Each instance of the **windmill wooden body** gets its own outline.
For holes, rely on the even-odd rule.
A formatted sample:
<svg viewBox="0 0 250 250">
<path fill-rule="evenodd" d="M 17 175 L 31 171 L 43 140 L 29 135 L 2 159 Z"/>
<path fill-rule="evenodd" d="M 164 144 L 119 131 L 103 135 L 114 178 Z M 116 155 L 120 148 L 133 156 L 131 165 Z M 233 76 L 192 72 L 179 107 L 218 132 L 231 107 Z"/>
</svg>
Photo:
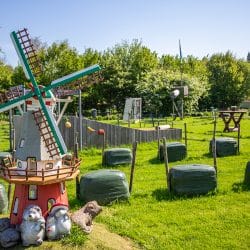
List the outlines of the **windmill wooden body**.
<svg viewBox="0 0 250 250">
<path fill-rule="evenodd" d="M 68 201 L 67 192 L 65 186 L 65 181 L 74 179 L 79 173 L 80 160 L 73 155 L 68 154 L 66 146 L 57 125 L 57 123 L 53 115 L 53 110 L 56 104 L 56 99 L 51 90 L 71 82 L 79 78 L 93 73 L 101 69 L 98 64 L 76 72 L 53 81 L 46 87 L 40 86 L 36 81 L 35 76 L 39 73 L 40 69 L 34 49 L 26 29 L 20 31 L 11 33 L 11 38 L 18 55 L 26 76 L 30 80 L 32 90 L 24 95 L 13 88 L 6 94 L 1 96 L 0 113 L 19 106 L 25 102 L 27 109 L 23 114 L 21 118 L 21 126 L 15 154 L 15 160 L 5 159 L 5 163 L 1 166 L 0 177 L 10 183 L 15 183 L 15 188 L 12 205 L 10 213 L 11 224 L 20 224 L 23 212 L 26 207 L 31 204 L 38 205 L 42 210 L 44 217 L 51 207 L 57 203 L 68 205 Z"/>
</svg>

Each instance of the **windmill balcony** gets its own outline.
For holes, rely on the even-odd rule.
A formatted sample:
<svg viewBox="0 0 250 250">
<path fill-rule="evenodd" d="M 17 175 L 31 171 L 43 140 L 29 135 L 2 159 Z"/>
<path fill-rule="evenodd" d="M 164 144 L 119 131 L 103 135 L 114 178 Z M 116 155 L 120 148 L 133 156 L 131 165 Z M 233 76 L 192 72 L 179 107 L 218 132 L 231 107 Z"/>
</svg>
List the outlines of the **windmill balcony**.
<svg viewBox="0 0 250 250">
<path fill-rule="evenodd" d="M 82 160 L 74 158 L 73 160 L 69 161 L 67 159 L 63 159 L 62 166 L 56 169 L 54 168 L 50 170 L 30 170 L 24 169 L 26 170 L 21 170 L 14 164 L 10 167 L 2 166 L 1 164 L 0 171 L 0 177 L 10 183 L 19 184 L 45 185 L 54 183 L 58 183 L 64 181 L 73 180 L 80 172 L 79 167 Z"/>
</svg>

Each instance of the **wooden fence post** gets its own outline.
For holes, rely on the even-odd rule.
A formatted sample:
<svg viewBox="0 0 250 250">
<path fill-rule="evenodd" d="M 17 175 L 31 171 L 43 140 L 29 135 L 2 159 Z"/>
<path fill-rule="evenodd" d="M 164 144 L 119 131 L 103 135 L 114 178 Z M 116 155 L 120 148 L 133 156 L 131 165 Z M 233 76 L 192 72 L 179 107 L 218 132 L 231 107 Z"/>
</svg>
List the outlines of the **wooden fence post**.
<svg viewBox="0 0 250 250">
<path fill-rule="evenodd" d="M 133 180 L 134 175 L 135 163 L 136 157 L 137 143 L 139 142 L 135 141 L 133 144 L 133 148 L 132 155 L 133 155 L 132 159 L 131 172 L 130 177 L 129 190 L 130 194 L 132 192 Z"/>
<path fill-rule="evenodd" d="M 169 170 L 168 159 L 167 146 L 166 139 L 164 136 L 163 141 L 163 153 L 164 157 L 165 169 L 166 178 L 167 188 L 169 191 L 170 193 L 171 189 L 170 191 L 170 185 Z"/>
</svg>

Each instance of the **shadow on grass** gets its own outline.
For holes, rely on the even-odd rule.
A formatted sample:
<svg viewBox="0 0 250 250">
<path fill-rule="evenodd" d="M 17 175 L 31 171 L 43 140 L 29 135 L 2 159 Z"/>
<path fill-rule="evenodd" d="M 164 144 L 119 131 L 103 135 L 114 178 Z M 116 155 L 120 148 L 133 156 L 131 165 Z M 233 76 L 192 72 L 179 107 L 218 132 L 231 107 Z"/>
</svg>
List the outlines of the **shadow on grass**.
<svg viewBox="0 0 250 250">
<path fill-rule="evenodd" d="M 237 182 L 236 184 L 235 182 L 232 186 L 232 191 L 236 193 L 238 193 L 246 191 L 250 191 L 250 183 L 246 184 L 248 183 L 242 182 Z"/>
<path fill-rule="evenodd" d="M 210 153 L 205 153 L 201 156 L 208 158 L 213 158 L 213 155 Z"/>
<path fill-rule="evenodd" d="M 179 195 L 172 193 L 169 192 L 168 189 L 160 188 L 162 189 L 157 189 L 152 192 L 152 196 L 158 201 L 169 201 L 182 200 L 191 199 L 199 197 L 203 197 L 212 196 L 216 195 L 216 191 L 212 191 L 206 194 L 183 195 Z"/>
<path fill-rule="evenodd" d="M 167 190 L 169 189 L 164 188 L 161 188 L 157 189 L 152 192 L 152 196 L 158 201 L 164 201 L 168 200 L 166 201 L 176 200 L 176 196 L 172 194 Z"/>
<path fill-rule="evenodd" d="M 84 206 L 83 205 L 86 203 L 84 202 L 79 199 L 75 197 L 73 198 L 69 198 L 70 209 L 75 210 L 80 208 Z"/>
<path fill-rule="evenodd" d="M 161 161 L 160 160 L 157 156 L 155 157 L 150 159 L 149 162 L 152 164 L 160 164 L 165 162 Z"/>
</svg>

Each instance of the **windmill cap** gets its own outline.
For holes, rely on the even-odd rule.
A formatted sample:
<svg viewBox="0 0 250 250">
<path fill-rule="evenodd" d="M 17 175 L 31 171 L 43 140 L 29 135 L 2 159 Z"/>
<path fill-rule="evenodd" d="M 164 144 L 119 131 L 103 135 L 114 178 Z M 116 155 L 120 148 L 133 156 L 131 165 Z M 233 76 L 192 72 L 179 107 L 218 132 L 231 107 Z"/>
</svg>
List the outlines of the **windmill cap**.
<svg viewBox="0 0 250 250">
<path fill-rule="evenodd" d="M 64 209 L 68 211 L 69 210 L 68 205 L 63 204 L 59 203 L 55 203 L 51 208 L 49 214 L 52 215 L 57 211 L 60 209 Z"/>
</svg>

